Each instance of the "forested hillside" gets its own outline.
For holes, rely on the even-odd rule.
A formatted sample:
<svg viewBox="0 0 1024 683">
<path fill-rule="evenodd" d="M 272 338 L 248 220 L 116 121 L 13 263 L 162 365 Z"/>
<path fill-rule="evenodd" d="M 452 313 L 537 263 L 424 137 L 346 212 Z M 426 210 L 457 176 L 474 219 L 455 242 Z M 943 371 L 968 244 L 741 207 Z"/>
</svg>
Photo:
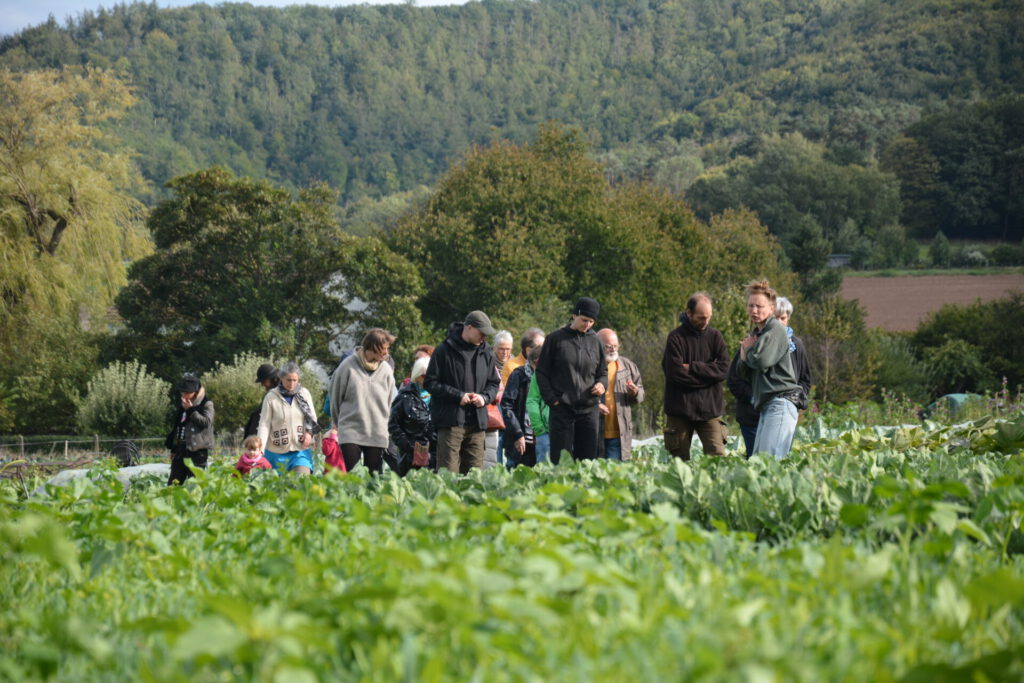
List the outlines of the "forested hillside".
<svg viewBox="0 0 1024 683">
<path fill-rule="evenodd" d="M 126 71 L 140 101 L 117 126 L 117 135 L 137 151 L 142 171 L 158 188 L 173 177 L 215 164 L 293 187 L 323 180 L 340 190 L 342 202 L 390 194 L 428 184 L 470 145 L 503 138 L 521 142 L 531 139 L 539 123 L 552 119 L 582 128 L 613 176 L 649 177 L 674 190 L 683 190 L 705 169 L 727 162 L 764 134 L 798 133 L 825 146 L 838 163 L 870 163 L 887 143 L 926 113 L 1024 90 L 1024 1 L 912 0 L 896 3 L 855 0 L 542 0 L 538 2 L 495 1 L 435 9 L 411 6 L 267 9 L 238 4 L 167 9 L 139 2 L 86 14 L 66 27 L 52 21 L 3 40 L 0 65 L 19 70 L 81 63 Z"/>
</svg>

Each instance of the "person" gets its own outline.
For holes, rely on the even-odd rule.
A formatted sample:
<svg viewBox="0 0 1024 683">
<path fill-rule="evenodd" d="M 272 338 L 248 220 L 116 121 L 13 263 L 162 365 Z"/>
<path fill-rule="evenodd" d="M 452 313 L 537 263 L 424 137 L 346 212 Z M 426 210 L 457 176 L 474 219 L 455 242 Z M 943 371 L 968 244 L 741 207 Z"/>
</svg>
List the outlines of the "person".
<svg viewBox="0 0 1024 683">
<path fill-rule="evenodd" d="M 467 315 L 465 321 L 451 325 L 446 338 L 434 350 L 423 383 L 430 395 L 430 417 L 437 431 L 437 467 L 465 475 L 473 467 L 482 467 L 487 423 L 487 404 L 495 399 L 501 385 L 494 353 L 486 341 L 487 337 L 495 334 L 495 328 L 490 323 L 490 318 L 481 310 L 474 310 Z"/>
<path fill-rule="evenodd" d="M 338 442 L 338 433 L 337 429 L 332 427 L 326 436 L 321 440 L 321 448 L 322 452 L 325 457 L 325 464 L 324 475 L 328 474 L 331 470 L 336 470 L 341 474 L 348 473 L 341 448 Z"/>
<path fill-rule="evenodd" d="M 793 305 L 787 297 L 777 296 L 775 315 L 779 322 L 786 327 L 786 333 L 790 343 L 789 347 L 791 352 L 798 383 L 804 391 L 804 399 L 803 404 L 799 406 L 801 410 L 805 409 L 810 393 L 813 382 L 813 378 L 805 347 L 801 339 L 795 335 L 792 326 L 790 325 L 793 312 Z"/>
<path fill-rule="evenodd" d="M 506 362 L 501 371 L 501 375 L 502 383 L 507 384 L 509 378 L 511 374 L 516 368 L 521 367 L 526 364 L 529 350 L 542 344 L 544 340 L 544 331 L 537 327 L 529 327 L 522 335 L 520 341 L 520 353 Z"/>
<path fill-rule="evenodd" d="M 272 469 L 270 462 L 264 457 L 262 449 L 262 444 L 258 436 L 253 435 L 245 438 L 243 442 L 243 452 L 236 463 L 235 467 L 240 477 L 248 474 L 253 470 L 268 469 Z"/>
<path fill-rule="evenodd" d="M 289 361 L 278 370 L 279 385 L 266 394 L 262 404 L 258 435 L 264 447 L 264 455 L 279 474 L 283 471 L 293 472 L 299 475 L 309 475 L 314 467 L 310 447 L 319 428 L 311 394 L 300 382 L 301 373 L 298 364 Z"/>
<path fill-rule="evenodd" d="M 759 418 L 759 413 L 754 407 L 752 401 L 752 388 L 749 379 L 741 375 L 739 371 L 740 363 L 740 352 L 738 348 L 730 365 L 727 377 L 727 386 L 736 400 L 736 421 L 739 427 L 744 444 L 746 458 L 750 458 L 753 453 L 753 449 Z"/>
<path fill-rule="evenodd" d="M 592 328 L 600 312 L 600 304 L 592 298 L 584 297 L 577 301 L 567 325 L 546 336 L 536 371 L 536 377 L 541 397 L 550 407 L 550 456 L 553 463 L 558 464 L 563 450 L 569 452 L 576 460 L 597 458 L 599 417 L 598 407 L 607 385 L 607 368 L 601 343 Z"/>
<path fill-rule="evenodd" d="M 665 377 L 664 410 L 666 417 L 664 432 L 665 447 L 673 456 L 689 461 L 692 438 L 695 432 L 699 437 L 705 454 L 725 455 L 726 428 L 721 418 L 725 411 L 723 384 L 730 363 L 722 333 L 709 325 L 713 315 L 713 302 L 705 292 L 696 292 L 687 302 L 686 309 L 680 316 L 680 325 L 670 333 L 667 339 L 662 361 Z"/>
<path fill-rule="evenodd" d="M 429 358 L 433 353 L 435 348 L 433 345 L 421 344 L 415 348 L 413 358 L 414 362 L 421 358 Z M 406 385 L 414 378 L 407 377 L 402 380 L 402 386 Z"/>
<path fill-rule="evenodd" d="M 549 461 L 550 449 L 550 429 L 549 425 L 550 409 L 541 397 L 538 383 L 535 379 L 536 367 L 542 353 L 543 343 L 531 348 L 527 354 L 527 362 L 533 366 L 534 380 L 530 382 L 526 403 L 526 409 L 534 439 L 534 459 L 537 464 Z"/>
<path fill-rule="evenodd" d="M 256 377 L 256 383 L 261 384 L 265 391 L 268 392 L 276 387 L 278 383 L 277 368 L 271 364 L 261 364 L 257 370 Z M 243 438 L 257 435 L 262 404 L 261 400 L 261 404 L 251 413 L 248 421 L 243 430 Z"/>
<path fill-rule="evenodd" d="M 516 368 L 510 375 L 501 400 L 501 409 L 505 427 L 505 460 L 508 468 L 513 469 L 520 464 L 531 466 L 537 463 L 536 452 L 536 438 L 530 418 L 527 403 L 531 390 L 535 384 L 533 378 L 541 350 L 539 346 L 530 348 L 527 364 Z"/>
<path fill-rule="evenodd" d="M 504 374 L 504 366 L 511 359 L 513 338 L 511 333 L 506 330 L 500 330 L 494 335 L 492 340 L 494 353 L 498 370 L 503 385 L 507 380 L 507 375 Z"/>
<path fill-rule="evenodd" d="M 179 395 L 178 406 L 174 414 L 171 430 L 165 440 L 165 445 L 170 452 L 171 465 L 168 484 L 181 484 L 194 475 L 185 460 L 191 460 L 193 466 L 203 469 L 207 468 L 209 451 L 214 445 L 214 404 L 207 395 L 198 378 L 187 374 L 177 384 L 176 391 Z"/>
<path fill-rule="evenodd" d="M 429 467 L 436 470 L 437 433 L 432 421 L 429 408 L 431 396 L 424 388 L 424 381 L 429 363 L 429 356 L 415 359 L 410 375 L 411 381 L 400 389 L 391 406 L 388 428 L 390 437 L 398 452 L 397 467 L 396 471 L 403 477 L 411 468 Z"/>
<path fill-rule="evenodd" d="M 487 405 L 497 397 L 500 384 L 495 357 L 485 338 L 496 333 L 488 317 L 483 311 L 472 311 L 462 323 L 455 323 L 450 326 L 448 335 L 431 356 L 423 385 L 431 395 L 430 412 L 437 434 L 437 465 L 452 472 L 466 474 L 471 468 L 483 466 L 487 420 Z"/>
<path fill-rule="evenodd" d="M 634 362 L 619 353 L 620 346 L 617 333 L 609 328 L 603 328 L 597 334 L 603 345 L 606 360 L 609 391 L 605 393 L 603 403 L 599 404 L 599 411 L 603 417 L 602 422 L 604 457 L 611 460 L 628 461 L 631 457 L 631 448 L 633 436 L 632 407 L 644 401 L 645 394 L 639 369 Z"/>
<path fill-rule="evenodd" d="M 340 435 L 340 444 L 347 471 L 351 472 L 360 461 L 372 472 L 379 474 L 383 471 L 384 453 L 389 441 L 388 424 L 391 402 L 395 389 L 395 381 L 392 366 L 386 362 L 390 355 L 390 347 L 396 338 L 382 328 L 373 328 L 364 335 L 360 346 L 336 369 L 330 385 L 332 420 Z"/>
<path fill-rule="evenodd" d="M 736 419 L 739 424 L 747 458 L 752 456 L 759 418 L 759 412 L 755 410 L 751 401 L 752 395 L 752 388 L 749 380 L 739 375 L 740 350 L 736 351 L 730 366 L 727 383 L 731 392 L 736 399 Z M 800 339 L 793 335 L 793 331 L 789 324 L 793 309 L 792 304 L 788 298 L 779 296 L 776 302 L 775 316 L 785 327 L 798 381 L 803 391 L 804 402 L 799 408 L 805 408 L 813 380 L 804 345 Z"/>
<path fill-rule="evenodd" d="M 797 405 L 801 399 L 802 390 L 797 380 L 785 328 L 774 315 L 777 296 L 767 281 L 751 282 L 746 289 L 748 314 L 753 325 L 753 331 L 741 341 L 738 373 L 750 380 L 752 389 L 752 404 L 760 413 L 753 449 L 754 454 L 764 453 L 780 459 L 789 454 L 798 416 Z"/>
</svg>

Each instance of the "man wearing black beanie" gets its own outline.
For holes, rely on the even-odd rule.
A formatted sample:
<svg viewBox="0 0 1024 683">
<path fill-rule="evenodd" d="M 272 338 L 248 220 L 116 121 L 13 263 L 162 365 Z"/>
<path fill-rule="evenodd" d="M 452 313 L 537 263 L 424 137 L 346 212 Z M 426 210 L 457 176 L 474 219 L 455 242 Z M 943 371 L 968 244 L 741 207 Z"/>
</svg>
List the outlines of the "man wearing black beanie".
<svg viewBox="0 0 1024 683">
<path fill-rule="evenodd" d="M 598 301 L 584 296 L 574 306 L 569 324 L 551 333 L 545 340 L 536 371 L 538 386 L 542 398 L 550 407 L 550 458 L 557 465 L 563 450 L 568 451 L 576 460 L 597 458 L 600 420 L 598 406 L 607 386 L 607 369 L 602 344 L 592 328 L 600 312 Z"/>
</svg>

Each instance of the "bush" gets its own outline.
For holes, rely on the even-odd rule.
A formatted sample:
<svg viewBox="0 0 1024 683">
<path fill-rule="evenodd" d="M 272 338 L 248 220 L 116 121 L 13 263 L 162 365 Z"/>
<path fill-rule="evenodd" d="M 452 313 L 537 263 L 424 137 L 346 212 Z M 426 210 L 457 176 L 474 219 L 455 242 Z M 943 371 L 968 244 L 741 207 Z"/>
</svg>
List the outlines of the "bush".
<svg viewBox="0 0 1024 683">
<path fill-rule="evenodd" d="M 903 395 L 914 401 L 923 402 L 929 397 L 929 370 L 915 355 L 914 347 L 904 335 L 888 333 L 880 330 L 872 330 L 869 334 L 870 345 L 875 349 L 874 355 L 879 361 L 875 382 L 876 386 L 876 399 L 884 400 L 886 393 Z"/>
<path fill-rule="evenodd" d="M 1024 265 L 1024 245 L 1001 244 L 994 247 L 990 253 L 990 258 L 993 264 L 1000 266 L 1013 266 Z"/>
<path fill-rule="evenodd" d="M 99 372 L 88 383 L 86 396 L 78 404 L 77 422 L 81 430 L 85 433 L 124 437 L 139 437 L 165 433 L 168 428 L 168 421 L 171 408 L 170 395 L 171 386 L 148 372 L 145 366 L 133 361 L 128 363 L 116 362 Z"/>
<path fill-rule="evenodd" d="M 962 339 L 950 339 L 940 346 L 925 349 L 925 357 L 936 394 L 941 395 L 953 393 L 984 391 L 994 385 L 995 377 L 982 360 L 982 351 L 976 346 Z"/>
</svg>

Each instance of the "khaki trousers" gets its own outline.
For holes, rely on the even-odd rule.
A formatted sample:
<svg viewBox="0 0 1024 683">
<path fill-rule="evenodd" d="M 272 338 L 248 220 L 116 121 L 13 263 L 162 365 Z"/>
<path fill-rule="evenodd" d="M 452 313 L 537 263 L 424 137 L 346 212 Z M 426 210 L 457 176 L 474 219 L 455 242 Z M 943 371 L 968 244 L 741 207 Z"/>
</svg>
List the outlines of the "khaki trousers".
<svg viewBox="0 0 1024 683">
<path fill-rule="evenodd" d="M 447 468 L 450 472 L 465 474 L 473 467 L 480 468 L 484 465 L 486 431 L 480 430 L 468 430 L 461 425 L 438 429 L 437 454 L 438 468 Z"/>
<path fill-rule="evenodd" d="M 720 418 L 700 421 L 674 416 L 666 415 L 666 424 L 664 432 L 664 439 L 665 447 L 673 456 L 678 457 L 685 461 L 690 459 L 690 449 L 694 432 L 699 436 L 705 454 L 722 456 L 726 454 L 725 443 L 727 435 L 727 428 Z"/>
</svg>

